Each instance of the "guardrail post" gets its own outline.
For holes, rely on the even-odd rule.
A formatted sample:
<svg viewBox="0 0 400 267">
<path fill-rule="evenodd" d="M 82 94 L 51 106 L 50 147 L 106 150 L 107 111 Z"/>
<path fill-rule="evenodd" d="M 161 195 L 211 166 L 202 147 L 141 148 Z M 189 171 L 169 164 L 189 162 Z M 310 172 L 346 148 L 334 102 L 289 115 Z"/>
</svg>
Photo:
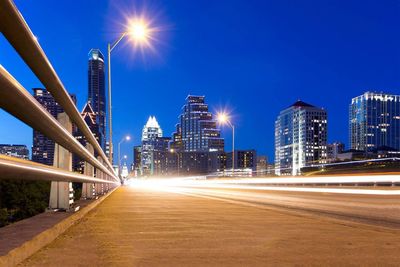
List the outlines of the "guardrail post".
<svg viewBox="0 0 400 267">
<path fill-rule="evenodd" d="M 70 210 L 74 201 L 73 198 L 73 190 L 71 182 L 61 182 L 51 181 L 51 187 L 49 203 L 49 209 L 55 209 L 66 210 L 66 211 Z M 67 150 L 61 146 L 56 143 L 54 153 L 54 161 L 53 165 L 54 167 L 69 171 L 72 171 L 72 154 Z M 66 113 L 60 113 L 57 118 L 59 122 L 68 132 L 72 133 L 72 123 Z"/>
<path fill-rule="evenodd" d="M 104 192 L 103 187 L 103 183 L 96 183 L 95 186 L 96 195 L 102 195 Z M 96 169 L 96 178 L 103 179 L 105 174 L 100 170 L 98 169 Z M 98 156 L 98 161 L 99 159 L 100 163 L 103 163 L 102 157 Z"/>
<path fill-rule="evenodd" d="M 106 183 L 105 185 L 104 183 L 104 187 L 105 193 L 108 193 L 110 189 L 110 184 Z M 109 177 L 109 175 L 105 174 L 105 178 L 106 180 L 110 180 Z"/>
<path fill-rule="evenodd" d="M 95 190 L 94 183 L 83 183 L 82 188 L 82 199 L 93 199 L 95 196 Z M 85 161 L 84 166 L 84 175 L 94 177 L 94 167 L 89 163 Z M 87 150 L 92 154 L 94 154 L 94 150 L 93 146 L 89 143 L 87 143 L 86 146 Z"/>
</svg>

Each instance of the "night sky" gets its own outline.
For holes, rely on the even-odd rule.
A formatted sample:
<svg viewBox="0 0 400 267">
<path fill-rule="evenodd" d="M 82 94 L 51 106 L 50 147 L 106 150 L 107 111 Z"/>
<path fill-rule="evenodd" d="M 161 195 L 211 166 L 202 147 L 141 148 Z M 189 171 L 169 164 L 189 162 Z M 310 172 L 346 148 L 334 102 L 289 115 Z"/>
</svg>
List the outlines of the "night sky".
<svg viewBox="0 0 400 267">
<path fill-rule="evenodd" d="M 39 41 L 69 92 L 77 94 L 79 111 L 87 99 L 87 54 L 91 48 L 100 48 L 105 55 L 107 43 L 113 41 L 124 28 L 127 16 L 144 11 L 159 30 L 155 35 L 154 50 L 148 49 L 143 54 L 133 48 L 126 39 L 112 52 L 113 72 L 114 142 L 116 143 L 126 134 L 132 135 L 134 140 L 124 145 L 123 153 L 132 158 L 131 147 L 139 142 L 142 128 L 150 115 L 155 115 L 166 136 L 172 135 L 187 94 L 205 95 L 211 111 L 228 110 L 237 129 L 236 147 L 244 149 L 255 148 L 261 154 L 267 154 L 272 161 L 274 150 L 274 122 L 279 112 L 299 99 L 317 106 L 326 108 L 328 112 L 328 140 L 348 142 L 348 106 L 352 98 L 368 90 L 381 91 L 400 94 L 400 2 L 396 0 L 374 1 L 333 1 L 244 0 L 240 1 L 230 0 L 206 1 L 202 0 L 128 1 L 111 1 L 88 0 L 82 1 L 16 0 L 16 4 Z M 0 63 L 29 90 L 42 86 L 2 35 L 0 41 Z M 31 146 L 33 130 L 1 110 L 0 115 L 0 143 L 16 143 Z M 229 128 L 224 128 L 223 135 L 226 140 L 226 150 L 230 150 L 231 134 Z"/>
</svg>

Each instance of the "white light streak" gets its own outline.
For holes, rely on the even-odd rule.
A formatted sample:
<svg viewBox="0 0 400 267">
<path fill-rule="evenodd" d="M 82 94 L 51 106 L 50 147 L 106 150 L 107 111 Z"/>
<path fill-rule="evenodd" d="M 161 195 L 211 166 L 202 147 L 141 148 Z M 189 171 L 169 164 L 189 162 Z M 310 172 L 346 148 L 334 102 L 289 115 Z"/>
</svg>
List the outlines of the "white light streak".
<svg viewBox="0 0 400 267">
<path fill-rule="evenodd" d="M 131 180 L 130 185 L 139 188 L 151 190 L 167 191 L 171 192 L 175 191 L 190 190 L 190 188 L 217 189 L 233 189 L 275 191 L 285 191 L 317 193 L 359 194 L 370 195 L 400 195 L 400 190 L 388 189 L 370 189 L 326 187 L 310 187 L 310 185 L 317 184 L 351 184 L 374 183 L 400 183 L 400 175 L 377 175 L 375 176 L 336 176 L 322 177 L 300 178 L 274 178 L 230 179 L 200 180 L 199 177 L 193 178 L 153 179 L 142 180 L 138 179 Z M 308 186 L 300 187 L 299 184 L 308 184 Z"/>
</svg>

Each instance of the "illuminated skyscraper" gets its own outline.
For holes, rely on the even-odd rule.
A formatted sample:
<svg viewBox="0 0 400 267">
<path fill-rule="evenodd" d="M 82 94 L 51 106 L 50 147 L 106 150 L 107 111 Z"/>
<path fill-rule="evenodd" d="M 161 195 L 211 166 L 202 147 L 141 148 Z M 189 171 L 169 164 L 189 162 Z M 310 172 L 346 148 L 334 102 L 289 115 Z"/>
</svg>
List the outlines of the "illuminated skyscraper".
<svg viewBox="0 0 400 267">
<path fill-rule="evenodd" d="M 190 95 L 186 98 L 186 102 L 182 109 L 182 113 L 180 116 L 180 121 L 177 132 L 181 134 L 181 138 L 180 142 L 182 142 L 181 146 L 184 152 L 224 152 L 224 139 L 220 137 L 220 131 L 217 127 L 217 124 L 208 108 L 208 106 L 205 102 L 205 96 L 194 96 Z M 180 139 L 174 137 L 175 140 Z"/>
<path fill-rule="evenodd" d="M 382 93 L 367 92 L 362 95 L 352 99 L 349 110 L 349 138 L 351 149 L 362 150 L 362 151 L 371 152 L 379 148 L 386 147 L 395 150 L 400 150 L 400 95 L 394 95 Z"/>
<path fill-rule="evenodd" d="M 175 158 L 176 167 L 181 175 L 204 174 L 223 170 L 226 166 L 226 156 L 224 152 L 224 139 L 221 138 L 220 131 L 217 127 L 217 122 L 213 119 L 213 115 L 209 111 L 208 106 L 205 102 L 205 96 L 198 96 L 190 95 L 186 98 L 186 102 L 182 108 L 182 112 L 179 118 L 179 122 L 176 126 L 176 131 L 173 135 L 172 140 L 170 144 L 170 148 Z"/>
<path fill-rule="evenodd" d="M 327 112 L 323 109 L 311 105 L 301 101 L 298 101 L 283 111 L 281 111 L 275 123 L 275 166 L 277 175 L 297 175 L 301 173 L 301 168 L 308 166 L 312 164 L 325 163 L 327 158 Z"/>
<path fill-rule="evenodd" d="M 103 149 L 105 149 L 106 133 L 106 118 L 105 79 L 104 57 L 99 49 L 91 49 L 89 53 L 88 68 L 88 101 L 93 109 L 96 115 L 96 123 L 98 128 L 99 138 L 99 143 Z"/>
<path fill-rule="evenodd" d="M 143 175 L 149 175 L 153 174 L 154 170 L 154 157 L 153 153 L 157 144 L 157 140 L 162 137 L 163 133 L 155 117 L 150 116 L 146 124 L 143 129 L 142 134 L 141 162 L 141 171 Z"/>
<path fill-rule="evenodd" d="M 52 166 L 53 164 L 54 154 L 55 142 L 44 135 L 38 131 L 33 130 L 33 136 L 32 157 L 32 161 Z M 36 100 L 55 118 L 57 118 L 58 114 L 63 112 L 62 107 L 58 104 L 50 93 L 46 89 L 42 88 L 33 88 L 33 95 Z"/>
</svg>

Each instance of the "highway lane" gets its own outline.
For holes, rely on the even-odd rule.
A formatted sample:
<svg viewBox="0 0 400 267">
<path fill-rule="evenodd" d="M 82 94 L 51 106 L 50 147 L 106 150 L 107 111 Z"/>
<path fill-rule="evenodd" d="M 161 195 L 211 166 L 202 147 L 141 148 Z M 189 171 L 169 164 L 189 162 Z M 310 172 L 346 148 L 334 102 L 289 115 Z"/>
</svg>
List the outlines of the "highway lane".
<svg viewBox="0 0 400 267">
<path fill-rule="evenodd" d="M 175 266 L 347 266 L 398 266 L 400 261 L 400 237 L 399 230 L 356 223 L 307 214 L 302 211 L 300 216 L 293 211 L 287 212 L 269 205 L 247 202 L 236 195 L 232 201 L 223 199 L 228 194 L 238 193 L 251 194 L 250 201 L 255 199 L 254 193 L 269 195 L 274 198 L 303 198 L 299 193 L 286 194 L 260 191 L 200 188 L 191 188 L 186 185 L 162 185 L 163 182 L 154 183 L 150 181 L 141 185 L 120 187 L 97 207 L 48 246 L 20 265 L 22 266 Z M 195 186 L 202 184 L 194 181 Z"/>
<path fill-rule="evenodd" d="M 353 221 L 387 227 L 400 229 L 400 196 L 396 187 L 380 188 L 373 187 L 359 188 L 335 188 L 340 190 L 354 190 L 355 193 L 361 190 L 368 190 L 369 194 L 357 193 L 350 194 L 346 193 L 287 191 L 295 189 L 304 190 L 328 190 L 333 188 L 319 187 L 278 187 L 279 191 L 266 189 L 262 186 L 252 185 L 243 185 L 209 184 L 196 181 L 192 183 L 165 185 L 157 189 L 197 197 L 216 199 L 242 205 L 248 205 L 271 209 L 278 209 L 293 212 L 313 215 L 333 217 L 337 219 Z M 375 195 L 373 191 L 380 192 L 388 192 L 397 193 L 394 195 Z"/>
</svg>

